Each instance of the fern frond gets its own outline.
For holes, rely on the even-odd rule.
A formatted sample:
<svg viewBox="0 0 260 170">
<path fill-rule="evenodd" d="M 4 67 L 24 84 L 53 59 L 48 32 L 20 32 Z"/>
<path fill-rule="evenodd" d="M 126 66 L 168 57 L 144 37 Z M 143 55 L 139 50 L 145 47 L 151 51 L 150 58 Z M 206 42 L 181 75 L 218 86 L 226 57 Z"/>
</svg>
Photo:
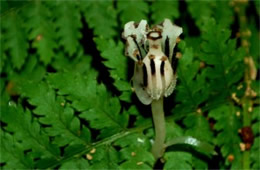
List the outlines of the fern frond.
<svg viewBox="0 0 260 170">
<path fill-rule="evenodd" d="M 80 111 L 84 111 L 91 108 L 95 105 L 96 89 L 97 84 L 96 80 L 96 76 L 97 76 L 96 72 L 92 70 L 89 70 L 87 76 L 83 76 L 77 72 L 70 71 L 62 72 L 58 73 L 50 74 L 48 78 L 49 83 L 56 89 L 58 89 L 58 94 L 61 95 L 67 96 L 66 99 L 72 102 L 72 106 L 77 110 Z"/>
<path fill-rule="evenodd" d="M 96 93 L 93 94 L 97 100 L 95 104 L 88 110 L 79 115 L 81 116 L 80 117 L 90 121 L 90 127 L 101 130 L 99 137 L 102 138 L 113 135 L 114 134 L 125 129 L 127 127 L 128 123 L 128 117 L 127 113 L 123 112 L 124 113 L 120 114 L 121 106 L 118 98 L 110 96 L 107 92 L 105 87 L 104 85 L 100 85 L 96 87 Z"/>
<path fill-rule="evenodd" d="M 131 89 L 130 83 L 127 79 L 128 65 L 127 57 L 123 55 L 123 44 L 120 42 L 116 43 L 116 42 L 110 39 L 110 40 L 105 39 L 101 37 L 99 37 L 94 39 L 98 49 L 101 53 L 101 57 L 105 59 L 104 64 L 107 68 L 109 68 L 110 75 L 114 80 L 114 84 L 118 90 L 122 92 L 121 96 L 120 97 L 121 100 L 129 102 L 131 100 L 130 97 L 132 93 L 130 89 Z"/>
<path fill-rule="evenodd" d="M 77 159 L 72 159 L 62 164 L 62 165 L 58 168 L 62 170 L 75 169 L 88 169 L 90 168 L 89 164 L 87 160 L 82 158 L 75 158 Z"/>
<path fill-rule="evenodd" d="M 259 169 L 260 167 L 259 157 L 260 143 L 260 106 L 256 107 L 255 107 L 252 113 L 252 121 L 253 123 L 252 128 L 254 135 L 254 142 L 252 147 L 250 151 L 251 153 L 251 158 L 253 163 L 252 164 L 252 168 L 257 169 Z"/>
<path fill-rule="evenodd" d="M 51 61 L 52 57 L 54 57 L 54 49 L 57 48 L 56 39 L 55 29 L 53 23 L 52 13 L 51 12 L 49 8 L 40 1 L 37 1 L 32 4 L 27 6 L 21 10 L 26 19 L 25 20 L 25 25 L 28 33 L 28 37 L 32 42 L 32 47 L 37 49 L 37 53 L 39 56 L 41 61 L 45 64 L 49 64 Z"/>
<path fill-rule="evenodd" d="M 60 157 L 60 151 L 57 145 L 51 143 L 47 134 L 43 131 L 41 129 L 40 125 L 37 120 L 33 119 L 31 114 L 29 110 L 23 111 L 23 108 L 20 106 L 15 106 L 14 103 L 11 107 L 7 107 L 2 109 L 1 116 L 1 121 L 7 123 L 7 127 L 5 127 L 5 131 L 6 130 L 13 133 L 13 138 L 14 138 L 13 142 L 9 143 L 9 145 L 13 144 L 15 146 L 14 150 L 8 148 L 8 140 L 10 140 L 10 136 L 6 133 L 6 138 L 3 139 L 3 143 L 2 147 L 8 152 L 5 154 L 13 155 L 13 157 L 7 161 L 12 161 L 15 156 L 13 152 L 17 150 L 17 155 L 16 159 L 19 159 L 25 166 L 27 163 L 27 168 L 29 168 L 28 165 L 35 166 L 32 160 L 30 160 L 30 157 L 25 159 L 19 155 L 19 152 L 28 150 L 28 151 L 32 150 L 33 155 L 33 159 L 37 159 L 36 158 L 44 160 L 45 159 L 58 160 Z M 19 140 L 19 145 L 17 144 Z"/>
<path fill-rule="evenodd" d="M 185 42 L 180 42 L 179 47 L 183 53 L 178 65 L 177 71 L 178 75 L 177 83 L 178 83 L 175 102 L 180 103 L 180 104 L 176 106 L 176 107 L 173 112 L 176 112 L 180 114 L 176 116 L 181 116 L 180 113 L 187 113 L 196 111 L 198 106 L 202 103 L 208 98 L 208 94 L 209 92 L 207 88 L 204 87 L 207 86 L 204 74 L 198 74 L 199 70 L 200 63 L 194 59 L 193 54 L 193 49 L 191 48 L 185 48 Z"/>
<path fill-rule="evenodd" d="M 186 117 L 183 122 L 187 129 L 185 133 L 186 135 L 195 137 L 196 138 L 202 141 L 204 141 L 211 142 L 213 138 L 213 134 L 210 128 L 209 122 L 208 122 L 204 116 L 194 113 L 192 113 Z"/>
<path fill-rule="evenodd" d="M 113 6 L 113 1 L 83 1 L 78 4 L 82 7 L 81 9 L 83 13 L 89 28 L 94 29 L 94 34 L 97 36 L 101 36 L 105 38 L 111 38 L 118 34 L 117 33 L 115 29 L 117 27 L 116 16 L 116 12 Z"/>
<path fill-rule="evenodd" d="M 233 23 L 234 19 L 234 11 L 231 6 L 230 1 L 216 1 L 212 8 L 213 14 L 212 12 L 212 16 L 217 22 L 219 24 L 224 28 L 230 28 L 232 23 Z"/>
<path fill-rule="evenodd" d="M 212 17 L 216 20 L 218 24 L 222 25 L 223 28 L 227 28 L 230 27 L 234 18 L 233 17 L 233 11 L 230 5 L 230 2 L 228 1 L 203 1 L 197 2 L 190 0 L 187 1 L 188 10 L 192 17 L 195 21 L 197 27 L 201 30 L 203 30 L 203 23 L 205 18 L 209 18 Z"/>
<path fill-rule="evenodd" d="M 4 35 L 3 37 L 5 31 L 4 30 L 1 26 L 0 28 L 0 45 L 1 43 L 0 48 L 0 72 L 1 74 L 4 70 L 5 62 L 7 61 L 5 61 L 7 57 L 6 56 L 6 52 L 5 54 L 6 49 L 5 45 L 4 47 L 5 41 Z"/>
<path fill-rule="evenodd" d="M 1 135 L 0 140 L 1 140 L 0 144 L 1 149 L 0 162 L 3 164 L 5 164 L 4 169 L 29 169 L 33 168 L 32 163 L 33 159 L 28 156 L 24 155 L 24 150 L 25 150 L 21 144 L 10 134 L 6 132 L 4 132 L 1 128 L 0 135 Z"/>
<path fill-rule="evenodd" d="M 192 155 L 190 153 L 179 151 L 175 151 L 177 152 L 167 152 L 164 157 L 164 158 L 166 161 L 165 166 L 164 164 L 164 169 L 167 170 L 171 170 L 184 169 L 191 170 L 192 168 L 191 163 L 192 159 Z"/>
<path fill-rule="evenodd" d="M 92 166 L 91 164 L 90 169 L 94 169 L 93 170 L 97 169 L 101 169 L 104 167 L 106 167 L 108 169 L 119 169 L 119 164 L 118 166 L 119 160 L 119 155 L 117 150 L 111 145 L 105 145 L 107 146 L 102 146 L 95 148 L 92 149 L 93 153 L 90 152 L 85 155 L 87 156 L 91 156 L 92 159 L 91 160 Z"/>
<path fill-rule="evenodd" d="M 41 83 L 36 85 L 35 83 L 31 83 L 27 84 L 23 87 L 23 95 L 29 98 L 29 103 L 34 106 L 36 106 L 34 113 L 41 116 L 38 120 L 42 123 L 49 126 L 45 128 L 45 130 L 49 136 L 55 137 L 54 142 L 56 144 L 59 146 L 71 145 L 76 144 L 87 144 L 90 140 L 90 132 L 86 126 L 80 127 L 80 122 L 79 118 L 75 116 L 74 111 L 70 106 L 66 104 L 66 102 L 63 97 L 60 96 L 56 98 L 55 92 L 45 84 Z"/>
<path fill-rule="evenodd" d="M 214 128 L 218 133 L 217 137 L 216 138 L 216 143 L 220 148 L 221 146 L 221 152 L 226 161 L 225 165 L 226 164 L 230 164 L 230 163 L 227 159 L 228 155 L 233 155 L 235 159 L 232 163 L 232 167 L 234 168 L 238 168 L 240 167 L 240 163 L 241 155 L 239 144 L 240 144 L 241 140 L 238 133 L 239 128 L 241 128 L 242 124 L 241 125 L 240 121 L 236 115 L 236 109 L 234 106 L 230 105 L 223 105 L 215 109 L 212 109 L 209 113 L 209 117 L 213 118 L 216 122 L 214 126 Z"/>
<path fill-rule="evenodd" d="M 118 1 L 117 2 L 117 9 L 119 14 L 120 20 L 123 26 L 126 22 L 133 21 L 139 22 L 141 20 L 147 20 L 149 10 L 147 2 L 146 2 L 142 0 L 139 1 L 131 0 L 128 1 L 120 0 Z"/>
<path fill-rule="evenodd" d="M 236 49 L 236 40 L 228 40 L 230 36 L 231 32 L 229 30 L 225 29 L 220 25 L 216 23 L 214 19 L 205 19 L 204 24 L 202 36 L 203 41 L 202 46 L 202 50 L 199 58 L 203 61 L 210 66 L 204 69 L 206 76 L 209 80 L 211 95 L 213 92 L 218 99 L 214 98 L 215 102 L 226 98 L 231 95 L 232 91 L 231 90 L 233 85 L 235 85 L 238 81 L 242 79 L 244 70 L 240 68 L 244 68 L 243 58 L 246 52 L 242 49 Z"/>
<path fill-rule="evenodd" d="M 122 130 L 127 127 L 128 121 L 128 115 L 124 112 L 120 115 L 121 109 L 120 103 L 117 97 L 112 97 L 107 91 L 104 85 L 98 85 L 95 79 L 96 73 L 94 72 L 88 74 L 88 78 L 80 76 L 80 74 L 71 72 L 72 73 L 66 73 L 54 74 L 50 76 L 49 80 L 53 85 L 54 87 L 59 89 L 58 94 L 63 95 L 69 95 L 68 100 L 73 100 L 72 106 L 78 110 L 83 111 L 80 115 L 81 118 L 85 119 L 90 122 L 90 127 L 101 130 L 101 133 L 99 137 L 103 138 L 113 134 Z M 70 81 L 73 79 L 75 81 Z"/>
<path fill-rule="evenodd" d="M 260 138 L 259 136 L 254 139 L 254 143 L 250 151 L 251 151 L 250 159 L 252 159 L 252 166 L 251 164 L 252 169 L 259 169 L 260 167 L 259 158 L 260 142 Z"/>
<path fill-rule="evenodd" d="M 120 168 L 125 169 L 152 169 L 153 163 L 154 165 L 155 160 L 153 156 L 149 151 L 150 147 L 150 143 L 148 138 L 144 135 L 141 133 L 133 133 L 133 134 L 126 136 L 125 139 L 121 139 L 117 140 L 114 144 L 121 147 L 120 152 L 119 150 L 120 159 L 122 163 L 120 164 Z"/>
<path fill-rule="evenodd" d="M 59 38 L 59 42 L 60 46 L 63 46 L 66 53 L 67 52 L 71 57 L 77 50 L 79 45 L 79 40 L 82 36 L 80 29 L 82 28 L 81 17 L 79 7 L 77 7 L 75 2 L 69 2 L 63 3 L 65 2 L 58 3 L 57 1 L 57 5 L 55 7 L 55 13 L 57 33 L 57 38 Z"/>
<path fill-rule="evenodd" d="M 260 135 L 260 128 L 259 130 L 260 126 L 260 106 L 256 107 L 255 107 L 252 113 L 252 121 L 254 122 L 252 126 L 253 131 L 255 136 Z"/>
<path fill-rule="evenodd" d="M 152 15 L 151 18 L 154 24 L 158 24 L 164 20 L 166 18 L 167 18 L 174 21 L 174 20 L 180 16 L 179 9 L 178 10 L 179 5 L 179 1 L 169 1 L 157 0 L 159 1 L 154 1 L 151 6 Z"/>
<path fill-rule="evenodd" d="M 124 48 L 122 43 L 120 42 L 117 43 L 111 39 L 107 39 L 100 37 L 94 39 L 96 44 L 97 44 L 97 49 L 101 52 L 101 56 L 105 59 L 104 64 L 104 65 L 110 69 L 111 69 L 110 73 L 112 78 L 116 80 L 126 80 L 127 78 L 127 72 L 128 72 L 127 68 L 128 64 L 127 61 L 127 57 L 123 55 L 123 50 Z"/>
<path fill-rule="evenodd" d="M 28 55 L 27 49 L 28 51 L 29 45 L 27 39 L 27 33 L 25 32 L 23 22 L 20 16 L 15 12 L 13 12 L 9 14 L 9 15 L 4 18 L 2 23 L 1 24 L 5 30 L 5 34 L 1 35 L 1 40 L 4 35 L 5 39 L 5 40 L 4 44 L 0 44 L 5 46 L 1 48 L 3 48 L 7 51 L 10 56 L 14 68 L 22 69 L 21 68 L 25 62 L 26 59 Z"/>
</svg>

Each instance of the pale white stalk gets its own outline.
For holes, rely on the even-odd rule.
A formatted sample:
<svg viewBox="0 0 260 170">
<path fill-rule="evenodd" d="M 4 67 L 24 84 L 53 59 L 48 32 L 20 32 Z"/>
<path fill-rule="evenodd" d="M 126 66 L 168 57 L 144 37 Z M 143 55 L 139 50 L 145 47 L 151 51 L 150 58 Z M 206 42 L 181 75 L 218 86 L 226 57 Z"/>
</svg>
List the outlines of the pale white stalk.
<svg viewBox="0 0 260 170">
<path fill-rule="evenodd" d="M 156 160 L 161 157 L 163 156 L 165 150 L 164 145 L 166 135 L 165 120 L 164 112 L 163 107 L 163 97 L 162 97 L 158 100 L 153 100 L 151 105 L 152 111 L 153 120 L 154 124 L 155 132 L 155 140 L 152 147 L 152 153 L 154 156 Z"/>
</svg>

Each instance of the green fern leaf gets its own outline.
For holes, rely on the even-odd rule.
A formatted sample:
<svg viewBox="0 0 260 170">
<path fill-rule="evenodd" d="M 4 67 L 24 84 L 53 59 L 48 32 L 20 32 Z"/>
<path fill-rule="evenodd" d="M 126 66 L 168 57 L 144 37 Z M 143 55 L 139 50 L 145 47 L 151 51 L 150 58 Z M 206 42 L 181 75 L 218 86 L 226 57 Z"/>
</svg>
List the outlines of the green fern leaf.
<svg viewBox="0 0 260 170">
<path fill-rule="evenodd" d="M 253 169 L 259 169 L 260 167 L 259 157 L 260 143 L 260 112 L 260 107 L 258 106 L 259 107 L 255 107 L 252 113 L 252 122 L 254 122 L 252 126 L 252 128 L 254 135 L 254 142 L 252 147 L 250 151 L 251 152 L 252 166 Z"/>
<path fill-rule="evenodd" d="M 51 74 L 48 76 L 48 80 L 51 85 L 56 89 L 58 89 L 58 94 L 61 95 L 66 95 L 67 97 L 66 99 L 72 102 L 72 106 L 77 110 L 80 111 L 84 111 L 91 108 L 95 105 L 96 90 L 97 86 L 96 77 L 97 76 L 96 72 L 92 70 L 88 70 L 88 74 L 85 75 L 87 76 L 82 76 L 81 74 L 77 72 L 69 71 Z"/>
<path fill-rule="evenodd" d="M 222 100 L 231 95 L 231 87 L 240 80 L 243 76 L 243 72 L 244 68 L 243 59 L 245 52 L 242 48 L 235 50 L 236 40 L 228 40 L 231 32 L 227 29 L 223 29 L 221 25 L 217 24 L 213 19 L 205 19 L 202 36 L 202 38 L 204 41 L 202 44 L 202 51 L 200 55 L 200 59 L 210 66 L 204 69 L 206 76 L 209 80 L 210 88 L 211 93 L 217 93 L 216 98 L 214 98 L 215 102 L 219 99 Z"/>
<path fill-rule="evenodd" d="M 90 127 L 101 130 L 99 137 L 102 138 L 106 137 L 121 131 L 125 129 L 127 127 L 128 123 L 128 116 L 126 112 L 121 113 L 120 115 L 121 106 L 118 98 L 114 97 L 112 97 L 108 94 L 104 85 L 99 85 L 101 86 L 97 86 L 96 93 L 92 94 L 96 97 L 96 101 L 92 108 L 80 114 L 80 117 L 90 121 Z"/>
<path fill-rule="evenodd" d="M 6 60 L 7 57 L 5 52 L 6 50 L 6 48 L 4 44 L 5 44 L 5 39 L 3 35 L 4 35 L 4 30 L 1 26 L 0 28 L 0 45 L 1 43 L 0 50 L 0 72 L 1 74 L 4 70 L 4 68 Z"/>
<path fill-rule="evenodd" d="M 254 123 L 252 126 L 253 131 L 255 136 L 260 135 L 260 128 L 259 130 L 260 126 L 260 107 L 258 106 L 259 107 L 255 107 L 253 112 L 252 113 L 252 120 Z"/>
<path fill-rule="evenodd" d="M 251 153 L 250 158 L 252 159 L 252 163 L 251 168 L 254 169 L 259 169 L 260 167 L 259 157 L 260 143 L 260 138 L 259 136 L 254 139 L 254 143 L 250 151 Z"/>
<path fill-rule="evenodd" d="M 186 152 L 177 151 L 175 152 L 167 152 L 164 156 L 164 160 L 165 158 L 166 162 L 163 169 L 168 170 L 175 170 L 180 169 L 191 170 L 192 168 L 191 164 L 192 156 L 191 154 Z"/>
<path fill-rule="evenodd" d="M 196 156 L 192 156 L 191 161 L 189 153 L 181 152 L 180 153 L 175 151 L 173 152 L 169 150 L 168 152 L 166 149 L 166 154 L 164 158 L 166 158 L 170 161 L 175 158 L 178 154 L 183 155 L 185 156 L 183 157 L 179 157 L 177 161 L 184 162 L 183 168 L 185 167 L 189 167 L 188 169 L 192 168 L 191 167 L 190 163 L 192 163 L 192 167 L 196 169 L 204 168 L 205 169 L 207 168 L 207 164 L 206 161 L 202 160 Z M 192 123 L 194 129 L 190 128 L 186 131 L 186 135 L 193 136 L 199 139 L 201 139 L 208 138 L 203 136 L 204 132 L 202 132 L 200 128 L 202 127 L 203 131 L 206 131 L 206 133 L 209 133 L 207 128 L 203 127 L 205 123 L 203 120 L 203 116 L 196 116 L 198 117 L 202 117 L 199 121 L 198 119 L 200 118 L 195 119 L 194 123 Z M 166 138 L 166 143 L 171 143 L 176 137 L 180 137 L 184 135 L 183 129 L 175 123 L 173 122 L 170 123 L 166 122 L 166 131 L 167 129 Z M 168 162 L 167 165 L 165 163 L 164 169 L 171 169 L 171 167 L 181 168 L 180 164 L 176 161 L 173 162 Z M 212 137 L 211 134 L 209 135 L 205 135 Z M 188 160 L 187 158 L 186 156 L 188 156 Z M 193 133 L 194 130 L 194 135 Z M 199 131 L 201 132 L 200 134 Z M 208 140 L 203 140 L 206 141 Z M 170 144 L 169 147 L 171 146 Z"/>
<path fill-rule="evenodd" d="M 1 121 L 7 123 L 7 127 L 4 129 L 15 134 L 11 137 L 13 137 L 15 141 L 19 141 L 20 146 L 21 147 L 17 146 L 17 154 L 22 151 L 28 150 L 32 150 L 34 158 L 46 159 L 57 160 L 59 159 L 60 151 L 58 147 L 50 142 L 48 137 L 46 133 L 41 130 L 40 124 L 36 120 L 32 118 L 32 114 L 28 110 L 24 112 L 21 106 L 16 106 L 15 104 L 11 104 L 11 106 L 3 108 L 1 117 Z M 4 140 L 3 146 L 7 151 L 9 155 L 13 155 L 14 150 L 8 149 L 6 143 L 8 142 Z M 32 160 L 31 162 L 26 163 L 31 166 L 33 165 Z M 21 157 L 21 161 L 23 162 L 25 158 Z M 11 139 L 7 136 L 6 140 L 10 140 Z M 21 155 L 20 156 L 15 159 L 19 159 Z M 12 144 L 13 142 L 9 143 Z M 16 145 L 18 144 L 13 143 Z M 27 160 L 28 162 L 28 157 Z"/>
<path fill-rule="evenodd" d="M 101 52 L 101 56 L 106 60 L 103 62 L 105 66 L 109 68 L 110 75 L 114 80 L 114 84 L 118 90 L 122 92 L 121 96 L 120 97 L 121 100 L 129 102 L 131 99 L 130 100 L 131 93 L 132 95 L 130 88 L 131 90 L 130 82 L 127 81 L 127 75 L 128 69 L 127 57 L 123 55 L 123 45 L 121 42 L 115 43 L 115 41 L 111 40 L 107 40 L 103 38 L 99 37 L 94 39 L 97 45 L 98 50 Z"/>
<path fill-rule="evenodd" d="M 73 101 L 72 106 L 81 111 L 85 111 L 80 114 L 81 118 L 85 119 L 90 122 L 90 127 L 101 130 L 101 134 L 98 136 L 101 138 L 109 136 L 121 130 L 125 129 L 128 123 L 128 116 L 125 111 L 120 115 L 121 107 L 118 98 L 110 96 L 107 91 L 104 85 L 98 85 L 95 79 L 96 77 L 96 73 L 90 71 L 87 78 L 82 76 L 78 73 L 72 73 L 74 72 L 66 73 L 54 74 L 49 77 L 49 82 L 54 85 L 54 87 L 59 89 L 58 94 L 63 95 L 69 95 L 67 99 Z"/>
<path fill-rule="evenodd" d="M 122 169 L 153 169 L 151 168 L 153 165 L 155 160 L 153 156 L 150 151 L 149 153 L 150 147 L 150 143 L 148 138 L 144 135 L 140 133 L 135 133 L 130 135 L 129 135 L 122 139 L 117 140 L 114 144 L 121 147 L 121 148 L 119 153 L 122 164 L 121 162 L 120 167 Z"/>
<path fill-rule="evenodd" d="M 16 68 L 21 69 L 21 68 L 25 62 L 26 59 L 28 55 L 27 51 L 29 47 L 29 45 L 27 39 L 27 35 L 25 31 L 24 32 L 23 24 L 22 20 L 17 13 L 14 12 L 9 14 L 8 18 L 4 19 L 2 24 L 4 28 L 6 31 L 4 35 L 5 37 L 5 42 L 4 47 L 9 53 L 12 63 L 15 69 Z"/>
<path fill-rule="evenodd" d="M 94 34 L 97 36 L 101 36 L 105 38 L 111 38 L 116 35 L 117 35 L 117 33 L 115 29 L 117 27 L 116 16 L 116 12 L 113 6 L 113 2 L 111 1 L 81 1 L 80 4 L 83 13 L 87 23 L 88 23 L 89 28 L 94 29 Z"/>
<path fill-rule="evenodd" d="M 234 9 L 233 11 L 231 4 L 230 6 L 230 1 L 216 1 L 212 8 L 213 13 L 212 14 L 214 18 L 217 22 L 220 25 L 224 28 L 230 28 L 230 27 L 234 20 Z"/>
<path fill-rule="evenodd" d="M 213 138 L 213 134 L 211 130 L 208 122 L 205 117 L 204 117 L 201 115 L 197 115 L 194 113 L 192 113 L 186 117 L 183 122 L 184 122 L 184 124 L 187 128 L 185 134 L 189 136 L 192 136 L 202 141 L 204 141 L 211 142 Z"/>
<path fill-rule="evenodd" d="M 202 27 L 203 18 L 208 18 L 212 15 L 213 11 L 211 9 L 213 5 L 214 1 L 197 2 L 196 2 L 192 0 L 188 0 L 187 2 L 188 10 L 192 17 L 195 21 L 197 27 L 201 30 L 203 26 Z M 198 12 L 199 11 L 201 12 Z"/>
<path fill-rule="evenodd" d="M 126 1 L 121 0 L 117 1 L 117 3 L 118 8 L 117 8 L 120 18 L 120 20 L 123 26 L 126 22 L 133 21 L 139 22 L 139 21 L 144 19 L 147 20 L 148 10 L 149 12 L 148 4 L 142 0 L 138 1 L 132 0 Z"/>
<path fill-rule="evenodd" d="M 36 85 L 35 83 L 31 83 L 23 86 L 23 92 L 26 97 L 29 97 L 29 103 L 37 107 L 34 111 L 35 114 L 42 116 L 39 121 L 44 124 L 52 127 L 46 127 L 45 129 L 49 136 L 55 136 L 54 143 L 60 146 L 64 146 L 68 144 L 70 145 L 77 144 L 87 144 L 90 140 L 90 133 L 87 127 L 83 126 L 80 130 L 80 123 L 79 118 L 74 115 L 74 110 L 68 105 L 66 105 L 66 102 L 63 97 L 60 96 L 56 98 L 54 90 L 50 89 L 46 84 L 42 83 Z"/>
<path fill-rule="evenodd" d="M 166 1 L 160 0 L 158 1 L 154 1 L 151 6 L 152 16 L 151 16 L 153 23 L 157 24 L 161 22 L 166 18 L 170 18 L 168 19 L 173 20 L 179 17 L 180 15 L 178 8 L 179 6 L 179 2 L 177 1 Z"/>
<path fill-rule="evenodd" d="M 170 141 L 171 139 L 182 136 L 183 134 L 183 129 L 175 123 L 173 122 L 166 122 L 166 143 Z"/>
<path fill-rule="evenodd" d="M 41 61 L 45 64 L 48 64 L 54 56 L 54 49 L 58 47 L 55 41 L 56 39 L 55 29 L 53 24 L 52 23 L 51 17 L 52 13 L 51 13 L 49 8 L 44 5 L 41 1 L 38 1 L 33 4 L 29 5 L 22 9 L 22 13 L 26 16 L 25 24 L 29 35 L 28 38 L 33 41 L 32 43 L 32 47 L 36 48 Z"/>
<path fill-rule="evenodd" d="M 58 3 L 55 7 L 56 22 L 57 32 L 57 36 L 59 39 L 59 44 L 64 47 L 65 52 L 67 52 L 71 57 L 76 52 L 79 45 L 79 40 L 82 36 L 81 32 L 80 34 L 80 29 L 82 26 L 80 12 L 77 8 L 75 3 L 71 2 L 64 3 L 62 2 L 63 3 Z"/>
<path fill-rule="evenodd" d="M 240 150 L 239 143 L 241 142 L 240 138 L 238 134 L 238 129 L 241 128 L 241 124 L 238 118 L 235 113 L 236 109 L 234 106 L 230 105 L 222 105 L 215 109 L 212 109 L 209 113 L 209 117 L 210 117 L 217 121 L 215 125 L 214 124 L 214 128 L 218 133 L 216 140 L 216 144 L 220 147 L 221 147 L 221 152 L 225 159 L 228 155 L 233 155 L 236 159 L 232 162 L 233 166 L 238 168 L 241 167 L 240 164 L 241 155 Z M 230 164 L 229 163 L 226 159 L 226 164 Z"/>
<path fill-rule="evenodd" d="M 116 149 L 110 145 L 105 145 L 107 146 L 103 146 L 96 148 L 94 148 L 95 152 L 93 153 L 89 152 L 88 154 L 92 157 L 91 161 L 90 161 L 92 164 L 90 168 L 91 169 L 95 170 L 96 169 L 101 169 L 105 167 L 108 169 L 119 169 L 118 163 L 119 161 L 118 153 Z"/>
<path fill-rule="evenodd" d="M 10 77 L 11 80 L 14 85 L 14 89 L 15 93 L 19 93 L 20 89 L 23 85 L 27 83 L 26 79 L 27 80 L 29 79 L 34 82 L 40 82 L 44 77 L 46 73 L 46 72 L 45 68 L 41 65 L 39 65 L 39 62 L 36 56 L 34 55 L 31 56 L 31 57 L 27 59 L 26 63 L 24 65 L 22 70 L 18 72 L 14 72 Z"/>
<path fill-rule="evenodd" d="M 58 168 L 62 170 L 75 169 L 87 169 L 91 168 L 89 166 L 89 164 L 87 160 L 82 158 L 77 158 L 79 159 L 73 159 L 66 162 L 62 164 L 62 165 Z"/>
<path fill-rule="evenodd" d="M 120 42 L 117 43 L 111 39 L 110 40 L 102 38 L 94 38 L 95 42 L 97 45 L 98 50 L 101 52 L 101 56 L 107 61 L 104 61 L 105 66 L 111 69 L 110 74 L 111 72 L 111 77 L 116 80 L 126 80 L 127 78 L 127 57 L 123 55 L 123 51 L 124 47 L 122 43 Z"/>
<path fill-rule="evenodd" d="M 1 142 L 0 144 L 1 150 L 0 160 L 1 164 L 5 164 L 4 168 L 2 169 L 29 169 L 33 168 L 33 166 L 32 159 L 24 154 L 24 149 L 18 141 L 14 139 L 14 137 L 10 134 L 5 132 L 4 133 L 2 129 L 1 130 L 0 132 L 1 136 L 0 138 Z"/>
<path fill-rule="evenodd" d="M 92 57 L 88 55 L 84 55 L 83 49 L 80 46 L 80 49 L 78 50 L 76 55 L 74 59 L 72 60 L 68 57 L 62 52 L 57 53 L 53 62 L 51 63 L 53 68 L 58 71 L 68 71 L 68 70 L 77 72 L 83 74 L 85 74 L 91 69 Z"/>
<path fill-rule="evenodd" d="M 203 74 L 197 74 L 199 71 L 199 62 L 193 59 L 193 52 L 192 48 L 185 48 L 185 42 L 179 43 L 179 47 L 183 53 L 182 58 L 180 59 L 177 71 L 178 75 L 178 84 L 176 93 L 176 97 L 175 101 L 181 103 L 174 108 L 173 113 L 179 113 L 176 117 L 182 117 L 181 113 L 185 113 L 194 112 L 200 104 L 204 102 L 208 97 L 208 89 L 204 87 L 208 85 L 206 85 L 205 75 Z"/>
<path fill-rule="evenodd" d="M 187 1 L 188 6 L 188 10 L 193 18 L 194 18 L 196 25 L 200 30 L 203 30 L 204 26 L 203 25 L 204 20 L 207 18 L 213 17 L 217 22 L 220 25 L 224 28 L 227 28 L 231 26 L 233 19 L 233 11 L 229 1 L 215 1 L 217 0 L 209 1 L 203 1 L 197 2 L 190 0 Z M 197 12 L 200 11 L 199 13 Z"/>
</svg>

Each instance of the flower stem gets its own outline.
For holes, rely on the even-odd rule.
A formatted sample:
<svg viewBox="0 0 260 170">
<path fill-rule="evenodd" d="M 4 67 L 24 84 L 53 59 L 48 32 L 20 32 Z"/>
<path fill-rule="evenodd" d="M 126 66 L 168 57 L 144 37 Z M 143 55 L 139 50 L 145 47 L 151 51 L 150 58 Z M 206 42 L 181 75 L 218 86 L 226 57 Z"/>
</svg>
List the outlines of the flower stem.
<svg viewBox="0 0 260 170">
<path fill-rule="evenodd" d="M 164 155 L 164 145 L 166 134 L 165 124 L 165 120 L 163 106 L 163 97 L 158 100 L 154 100 L 151 105 L 152 109 L 153 120 L 155 129 L 155 139 L 154 143 L 152 147 L 152 152 L 156 160 Z"/>
</svg>

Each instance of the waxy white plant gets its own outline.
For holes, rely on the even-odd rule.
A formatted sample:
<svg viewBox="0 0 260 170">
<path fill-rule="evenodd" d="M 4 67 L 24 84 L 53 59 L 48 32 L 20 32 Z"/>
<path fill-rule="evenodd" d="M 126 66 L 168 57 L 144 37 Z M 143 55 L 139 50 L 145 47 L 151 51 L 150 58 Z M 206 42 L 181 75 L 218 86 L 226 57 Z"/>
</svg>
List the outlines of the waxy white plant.
<svg viewBox="0 0 260 170">
<path fill-rule="evenodd" d="M 169 19 L 165 19 L 163 23 L 155 26 L 150 29 L 146 20 L 136 23 L 132 21 L 127 23 L 124 28 L 123 37 L 126 41 L 126 46 L 125 55 L 131 57 L 135 62 L 135 66 L 133 79 L 133 86 L 139 100 L 146 105 L 151 104 L 156 137 L 152 149 L 153 154 L 156 159 L 161 158 L 164 152 L 165 130 L 165 124 L 163 106 L 163 97 L 168 97 L 173 91 L 176 85 L 176 80 L 177 76 L 176 72 L 177 60 L 173 52 L 177 39 L 182 32 L 182 28 L 172 24 L 172 23 Z"/>
</svg>

